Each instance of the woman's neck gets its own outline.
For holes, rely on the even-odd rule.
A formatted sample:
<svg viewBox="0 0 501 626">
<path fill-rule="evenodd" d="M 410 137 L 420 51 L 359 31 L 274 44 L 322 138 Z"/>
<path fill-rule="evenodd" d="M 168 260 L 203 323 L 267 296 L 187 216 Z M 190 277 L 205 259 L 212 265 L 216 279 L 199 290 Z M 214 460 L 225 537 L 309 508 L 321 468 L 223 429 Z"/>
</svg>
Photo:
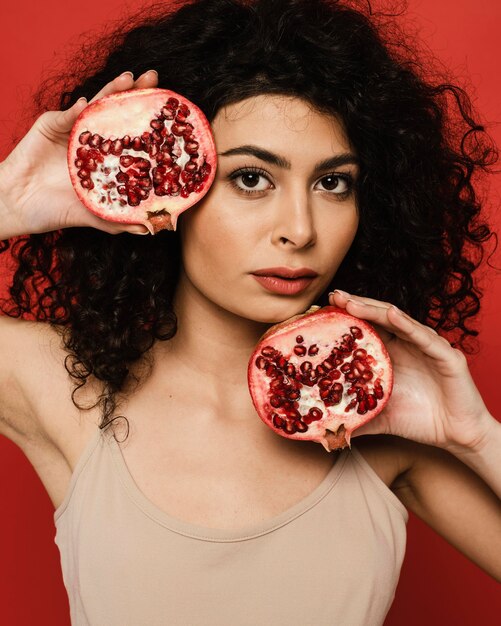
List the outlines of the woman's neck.
<svg viewBox="0 0 501 626">
<path fill-rule="evenodd" d="M 168 343 L 168 351 L 170 358 L 176 360 L 189 371 L 203 378 L 205 382 L 215 385 L 246 385 L 248 361 L 254 347 L 261 336 L 270 326 L 270 324 L 249 320 L 220 307 L 206 298 L 185 276 L 179 283 L 174 302 L 174 308 L 178 321 L 177 333 Z"/>
</svg>

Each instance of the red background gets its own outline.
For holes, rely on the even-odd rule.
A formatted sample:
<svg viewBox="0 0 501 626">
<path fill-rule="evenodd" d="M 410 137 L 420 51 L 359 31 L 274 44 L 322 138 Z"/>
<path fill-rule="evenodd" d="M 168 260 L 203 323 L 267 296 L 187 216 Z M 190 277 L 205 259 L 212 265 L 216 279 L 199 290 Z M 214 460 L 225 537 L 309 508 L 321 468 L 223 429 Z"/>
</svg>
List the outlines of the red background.
<svg viewBox="0 0 501 626">
<path fill-rule="evenodd" d="M 19 450 L 8 440 L 0 438 L 0 490 L 2 506 L 0 525 L 0 623 L 11 626 L 69 626 L 69 610 L 59 564 L 59 554 L 54 543 L 53 507 L 32 467 Z M 84 2 L 52 0 L 1 2 L 0 21 L 3 30 L 0 40 L 3 97 L 0 102 L 0 159 L 6 156 L 19 120 L 29 103 L 30 95 L 40 80 L 43 72 L 50 71 L 82 32 L 97 29 L 137 8 L 120 0 L 88 0 Z M 395 600 L 385 624 L 389 626 L 490 625 L 498 624 L 501 613 L 501 593 L 497 583 L 411 514 L 408 526 L 408 547 Z M 501 24 L 501 3 L 497 0 L 409 0 L 409 9 L 403 21 L 420 29 L 421 36 L 442 61 L 473 88 L 474 103 L 497 143 L 501 146 L 501 87 L 499 81 L 498 59 L 501 55 L 499 28 Z M 496 272 L 490 271 L 484 281 L 485 294 L 480 321 L 480 352 L 470 362 L 473 375 L 490 411 L 497 417 L 499 357 L 501 342 L 495 310 L 501 303 L 501 282 Z M 501 219 L 495 210 L 499 203 L 501 180 L 497 174 L 492 180 L 489 197 L 492 208 L 492 227 L 497 230 Z M 500 253 L 491 258 L 494 265 L 500 267 Z"/>
</svg>

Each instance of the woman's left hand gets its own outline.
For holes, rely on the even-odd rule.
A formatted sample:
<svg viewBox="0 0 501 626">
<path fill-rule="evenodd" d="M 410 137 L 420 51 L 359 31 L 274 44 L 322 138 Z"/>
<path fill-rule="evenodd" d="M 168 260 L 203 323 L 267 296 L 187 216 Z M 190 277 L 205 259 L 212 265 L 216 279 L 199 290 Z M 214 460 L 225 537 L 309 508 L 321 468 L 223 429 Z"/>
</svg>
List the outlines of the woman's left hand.
<svg viewBox="0 0 501 626">
<path fill-rule="evenodd" d="M 373 325 L 385 344 L 393 364 L 394 384 L 392 395 L 383 411 L 371 421 L 354 431 L 352 437 L 367 434 L 391 434 L 447 449 L 464 448 L 477 448 L 487 438 L 494 418 L 490 415 L 470 374 L 465 356 L 461 351 L 452 347 L 448 341 L 431 328 L 416 321 L 389 303 L 335 291 L 329 298 L 331 304 L 347 310 L 351 315 L 366 320 Z"/>
</svg>

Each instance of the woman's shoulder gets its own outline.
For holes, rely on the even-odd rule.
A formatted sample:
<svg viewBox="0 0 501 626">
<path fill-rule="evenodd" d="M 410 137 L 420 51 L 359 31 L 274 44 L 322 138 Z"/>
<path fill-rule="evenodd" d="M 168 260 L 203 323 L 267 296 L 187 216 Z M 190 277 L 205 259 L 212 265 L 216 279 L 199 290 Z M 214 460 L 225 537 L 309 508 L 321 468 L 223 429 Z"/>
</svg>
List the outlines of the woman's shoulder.
<svg viewBox="0 0 501 626">
<path fill-rule="evenodd" d="M 71 415 L 76 410 L 71 400 L 73 383 L 65 367 L 65 359 L 67 355 L 60 333 L 48 323 L 24 320 L 0 316 L 0 433 L 22 448 L 29 443 L 46 441 L 55 444 L 55 439 L 61 431 L 61 421 L 71 422 Z"/>
<path fill-rule="evenodd" d="M 397 436 L 380 434 L 382 435 L 364 435 L 357 437 L 352 436 L 351 443 L 361 454 L 377 475 L 387 486 L 393 490 L 399 489 L 406 485 L 406 479 L 419 453 L 420 444 Z"/>
</svg>

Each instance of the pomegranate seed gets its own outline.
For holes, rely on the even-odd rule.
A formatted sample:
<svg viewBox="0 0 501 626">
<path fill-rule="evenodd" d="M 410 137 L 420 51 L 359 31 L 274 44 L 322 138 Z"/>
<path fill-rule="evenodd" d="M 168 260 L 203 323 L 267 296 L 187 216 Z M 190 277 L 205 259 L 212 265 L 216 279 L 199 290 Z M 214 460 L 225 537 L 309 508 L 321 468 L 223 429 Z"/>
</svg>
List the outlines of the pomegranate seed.
<svg viewBox="0 0 501 626">
<path fill-rule="evenodd" d="M 340 371 L 345 374 L 351 371 L 351 364 L 349 363 L 345 363 L 341 366 Z"/>
<path fill-rule="evenodd" d="M 365 398 L 364 400 L 360 401 L 357 411 L 358 414 L 363 414 L 367 413 L 368 408 L 367 405 Z"/>
<path fill-rule="evenodd" d="M 150 162 L 146 159 L 139 157 L 135 159 L 135 166 L 139 168 L 141 170 L 148 170 L 152 167 L 151 166 Z"/>
<path fill-rule="evenodd" d="M 185 144 L 184 148 L 186 153 L 188 154 L 192 154 L 198 150 L 199 145 L 197 142 L 193 141 L 189 141 Z"/>
<path fill-rule="evenodd" d="M 296 431 L 297 430 L 295 424 L 291 422 L 285 422 L 285 423 L 283 426 L 283 430 L 288 434 L 294 434 Z"/>
<path fill-rule="evenodd" d="M 284 387 L 284 381 L 282 377 L 280 377 L 272 380 L 269 385 L 270 389 L 275 391 Z"/>
<path fill-rule="evenodd" d="M 131 206 L 138 206 L 140 203 L 140 198 L 138 194 L 134 193 L 134 191 L 130 190 L 129 189 L 128 196 L 128 204 Z"/>
<path fill-rule="evenodd" d="M 163 128 L 164 126 L 164 122 L 160 119 L 152 119 L 150 123 L 150 127 L 154 129 L 159 130 Z"/>
<path fill-rule="evenodd" d="M 294 378 L 296 374 L 296 370 L 294 365 L 289 363 L 286 367 L 285 370 L 286 374 L 291 377 Z"/>
<path fill-rule="evenodd" d="M 345 408 L 345 412 L 347 412 L 351 410 L 356 407 L 357 402 L 356 399 L 353 399 Z"/>
<path fill-rule="evenodd" d="M 314 344 L 310 346 L 308 350 L 308 355 L 312 356 L 316 355 L 319 351 L 319 350 L 316 344 Z"/>
<path fill-rule="evenodd" d="M 276 356 L 277 351 L 272 347 L 270 346 L 266 346 L 261 350 L 261 354 L 266 357 L 272 357 Z"/>
<path fill-rule="evenodd" d="M 383 389 L 381 385 L 377 380 L 374 384 L 374 394 L 377 399 L 381 399 L 385 396 L 384 395 Z"/>
<path fill-rule="evenodd" d="M 367 381 L 371 380 L 373 377 L 373 372 L 369 370 L 362 372 L 362 377 L 361 375 L 362 380 Z"/>
<path fill-rule="evenodd" d="M 82 169 L 78 171 L 77 174 L 81 179 L 89 178 L 90 177 L 90 173 L 89 171 L 85 169 Z"/>
<path fill-rule="evenodd" d="M 354 358 L 359 359 L 363 359 L 367 357 L 367 353 L 365 349 L 364 349 L 359 348 L 355 350 L 353 354 Z"/>
<path fill-rule="evenodd" d="M 117 139 L 112 142 L 111 147 L 111 153 L 117 156 L 121 153 L 123 148 L 122 143 L 120 139 Z"/>
<path fill-rule="evenodd" d="M 303 336 L 299 335 L 297 336 L 296 337 L 296 343 L 300 344 L 304 342 L 304 340 Z"/>
<path fill-rule="evenodd" d="M 294 352 L 296 355 L 301 357 L 305 355 L 306 353 L 306 349 L 304 346 L 300 345 L 296 345 L 294 348 Z"/>
<path fill-rule="evenodd" d="M 129 135 L 125 135 L 122 139 L 122 143 L 124 148 L 129 148 L 131 144 L 131 138 Z"/>
<path fill-rule="evenodd" d="M 283 355 L 281 355 L 276 362 L 277 366 L 281 368 L 282 369 L 286 366 L 288 361 L 287 360 Z"/>
<path fill-rule="evenodd" d="M 132 148 L 137 151 L 142 150 L 143 146 L 142 147 L 142 142 L 140 137 L 134 137 L 134 138 L 132 141 Z"/>
<path fill-rule="evenodd" d="M 101 145 L 102 139 L 102 137 L 98 134 L 93 134 L 91 138 L 89 139 L 88 144 L 93 147 L 97 148 Z"/>
<path fill-rule="evenodd" d="M 307 424 L 303 421 L 300 420 L 295 423 L 295 424 L 297 431 L 302 433 L 307 431 L 309 429 L 308 428 Z"/>
<path fill-rule="evenodd" d="M 321 399 L 324 400 L 325 400 L 329 397 L 330 393 L 330 389 L 328 388 L 323 388 L 325 389 L 321 389 L 319 394 Z"/>
<path fill-rule="evenodd" d="M 352 335 L 355 339 L 359 339 L 363 338 L 363 334 L 360 328 L 355 326 L 354 327 L 350 327 L 350 331 Z"/>
<path fill-rule="evenodd" d="M 315 369 L 317 376 L 322 376 L 326 374 L 327 372 L 325 367 L 321 364 L 319 364 Z"/>
<path fill-rule="evenodd" d="M 309 413 L 313 418 L 314 420 L 318 420 L 322 418 L 323 414 L 322 410 L 316 407 L 312 407 L 311 409 L 310 407 Z"/>
<path fill-rule="evenodd" d="M 311 370 L 312 368 L 312 363 L 308 361 L 304 361 L 300 366 L 301 371 L 305 374 Z"/>
<path fill-rule="evenodd" d="M 272 395 L 270 399 L 270 403 L 272 407 L 276 408 L 280 407 L 283 403 L 283 399 L 276 395 Z"/>
<path fill-rule="evenodd" d="M 91 136 L 91 132 L 88 131 L 82 132 L 79 137 L 79 141 L 82 145 L 86 145 L 88 142 Z"/>
<path fill-rule="evenodd" d="M 278 375 L 278 371 L 277 369 L 273 364 L 269 364 L 266 368 L 266 372 L 267 376 L 272 377 L 274 377 Z"/>
<path fill-rule="evenodd" d="M 318 381 L 318 385 L 320 389 L 327 389 L 331 387 L 331 380 L 328 378 L 323 378 Z"/>
<path fill-rule="evenodd" d="M 186 130 L 186 126 L 185 126 L 176 122 L 174 123 L 173 123 L 171 127 L 171 131 L 174 135 L 179 136 L 181 136 L 184 131 Z"/>
<path fill-rule="evenodd" d="M 161 111 L 162 116 L 166 119 L 169 120 L 173 120 L 175 116 L 175 115 L 174 111 L 170 108 L 166 107 L 163 107 Z"/>
<path fill-rule="evenodd" d="M 119 161 L 120 165 L 124 167 L 128 167 L 133 164 L 133 163 L 135 159 L 133 156 L 127 155 L 125 155 L 120 157 Z"/>
<path fill-rule="evenodd" d="M 287 397 L 291 400 L 295 400 L 299 398 L 300 396 L 300 391 L 296 389 L 294 389 L 288 392 Z"/>
<path fill-rule="evenodd" d="M 285 421 L 276 413 L 274 413 L 272 417 L 272 420 L 275 427 L 280 428 L 284 425 Z"/>
<path fill-rule="evenodd" d="M 171 107 L 173 108 L 177 108 L 179 105 L 179 100 L 173 97 L 169 97 L 166 104 Z"/>
<path fill-rule="evenodd" d="M 377 400 L 375 396 L 371 394 L 368 394 L 366 399 L 368 408 L 370 410 L 376 408 L 377 404 Z"/>
<path fill-rule="evenodd" d="M 81 186 L 86 189 L 91 190 L 94 188 L 94 184 L 90 178 L 89 179 L 85 179 L 81 181 Z"/>
<path fill-rule="evenodd" d="M 107 139 L 108 140 L 103 141 L 100 147 L 100 149 L 101 153 L 105 155 L 109 154 L 111 150 L 112 144 L 111 140 Z"/>
</svg>

